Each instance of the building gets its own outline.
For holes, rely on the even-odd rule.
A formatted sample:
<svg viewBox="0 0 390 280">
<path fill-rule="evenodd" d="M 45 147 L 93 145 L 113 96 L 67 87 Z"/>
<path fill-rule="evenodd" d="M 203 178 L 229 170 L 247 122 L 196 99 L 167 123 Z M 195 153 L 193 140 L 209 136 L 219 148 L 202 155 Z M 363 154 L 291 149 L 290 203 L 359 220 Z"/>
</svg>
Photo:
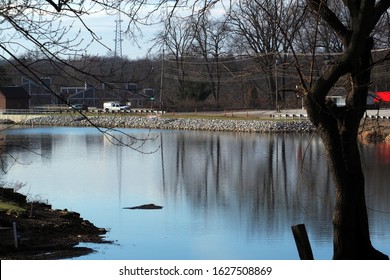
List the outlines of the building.
<svg viewBox="0 0 390 280">
<path fill-rule="evenodd" d="M 23 87 L 18 87 L 10 86 L 8 87 L 0 87 L 0 110 L 19 109 L 29 109 L 29 106 L 30 96 Z"/>
<path fill-rule="evenodd" d="M 86 85 L 82 87 L 72 86 L 61 87 L 60 90 L 60 94 L 62 98 L 67 101 L 68 104 L 82 104 L 91 107 L 91 106 L 96 107 L 97 99 L 96 95 L 96 91 L 94 87 L 88 84 L 84 84 Z"/>
<path fill-rule="evenodd" d="M 58 99 L 50 90 L 52 86 L 52 78 L 48 77 L 41 78 L 40 81 L 36 82 L 22 76 L 21 82 L 23 88 L 27 91 L 30 96 L 30 107 L 37 107 L 50 104 L 58 104 Z"/>
<path fill-rule="evenodd" d="M 155 93 L 153 88 L 140 89 L 136 83 L 102 83 L 101 88 L 100 86 L 96 87 L 90 84 L 86 83 L 82 86 L 58 86 L 54 87 L 50 77 L 44 77 L 36 81 L 31 80 L 25 77 L 22 77 L 21 82 L 22 86 L 30 97 L 29 102 L 30 108 L 50 105 L 75 104 L 82 104 L 90 107 L 103 108 L 103 103 L 105 102 L 114 100 L 124 104 L 130 103 L 132 108 L 142 108 L 153 103 Z M 54 89 L 59 87 L 59 91 Z"/>
</svg>

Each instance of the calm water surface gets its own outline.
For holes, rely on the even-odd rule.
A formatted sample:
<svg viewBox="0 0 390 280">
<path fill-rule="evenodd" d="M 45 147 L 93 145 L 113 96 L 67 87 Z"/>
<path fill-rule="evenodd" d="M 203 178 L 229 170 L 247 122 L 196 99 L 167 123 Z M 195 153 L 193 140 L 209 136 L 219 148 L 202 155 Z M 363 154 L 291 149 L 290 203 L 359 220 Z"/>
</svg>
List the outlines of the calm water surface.
<svg viewBox="0 0 390 280">
<path fill-rule="evenodd" d="M 116 241 L 114 245 L 87 244 L 98 252 L 78 259 L 85 259 L 294 259 L 299 259 L 291 231 L 291 225 L 305 222 L 316 259 L 330 259 L 332 255 L 332 227 L 333 187 L 319 138 L 308 135 L 289 135 L 217 133 L 189 131 L 156 131 L 128 129 L 124 131 L 139 139 L 151 139 L 145 142 L 136 141 L 131 148 L 115 145 L 116 140 L 106 136 L 91 128 L 22 128 L 6 130 L 2 135 L 2 143 L 12 145 L 2 157 L 10 171 L 2 176 L 3 181 L 12 182 L 19 181 L 27 184 L 21 191 L 33 199 L 46 200 L 56 208 L 76 211 L 96 225 L 110 229 L 107 239 Z M 362 146 L 367 185 L 367 196 L 373 244 L 385 253 L 390 254 L 390 188 L 388 184 L 390 175 L 390 146 L 385 144 Z M 164 206 L 163 210 L 126 210 L 122 207 L 151 203 Z M 119 133 L 114 134 L 125 143 L 131 143 L 130 139 Z M 20 149 L 15 146 L 22 146 L 29 149 Z"/>
</svg>

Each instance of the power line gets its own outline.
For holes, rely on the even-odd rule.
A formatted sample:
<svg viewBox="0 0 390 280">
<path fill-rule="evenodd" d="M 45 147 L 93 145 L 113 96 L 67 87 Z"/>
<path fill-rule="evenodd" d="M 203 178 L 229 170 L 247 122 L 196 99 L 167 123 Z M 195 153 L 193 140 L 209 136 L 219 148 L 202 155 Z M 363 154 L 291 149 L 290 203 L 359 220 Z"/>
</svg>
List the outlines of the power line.
<svg viewBox="0 0 390 280">
<path fill-rule="evenodd" d="M 294 55 L 292 52 L 270 52 L 266 53 L 262 53 L 242 55 L 232 55 L 226 56 L 222 55 L 216 56 L 210 56 L 208 61 L 203 57 L 196 54 L 192 55 L 181 55 L 179 64 L 191 64 L 196 65 L 230 63 L 240 63 L 253 60 L 256 60 L 269 57 L 270 59 L 289 58 L 294 59 Z M 334 58 L 343 54 L 342 52 L 337 53 L 331 52 L 316 52 L 314 57 L 321 58 Z M 178 62 L 176 55 L 165 54 L 164 60 L 169 63 L 170 62 Z M 380 49 L 375 49 L 371 51 L 371 54 L 377 54 L 379 53 L 390 52 L 390 48 L 384 48 Z M 304 53 L 296 52 L 295 56 L 300 57 L 306 57 L 310 58 L 314 55 L 311 53 Z M 217 62 L 216 58 L 220 59 Z"/>
</svg>

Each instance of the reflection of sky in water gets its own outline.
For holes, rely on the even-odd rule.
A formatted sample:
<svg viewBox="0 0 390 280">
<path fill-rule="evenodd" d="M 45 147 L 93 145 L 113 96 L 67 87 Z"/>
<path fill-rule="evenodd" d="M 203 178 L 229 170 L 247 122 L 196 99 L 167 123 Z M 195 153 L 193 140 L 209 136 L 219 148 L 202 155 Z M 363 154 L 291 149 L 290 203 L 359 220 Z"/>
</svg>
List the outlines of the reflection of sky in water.
<svg viewBox="0 0 390 280">
<path fill-rule="evenodd" d="M 140 149 L 146 153 L 162 146 L 155 154 L 144 154 L 113 145 L 94 129 L 78 128 L 40 128 L 7 130 L 6 141 L 24 145 L 44 155 L 40 156 L 23 150 L 13 151 L 23 162 L 32 162 L 28 165 L 14 165 L 3 180 L 27 182 L 27 186 L 22 190 L 33 198 L 47 199 L 56 208 L 65 208 L 76 211 L 96 225 L 110 229 L 108 239 L 117 241 L 115 245 L 89 245 L 99 251 L 81 259 L 297 259 L 298 255 L 290 228 L 292 224 L 306 223 L 315 258 L 320 259 L 330 259 L 332 254 L 332 232 L 331 219 L 333 190 L 326 163 L 323 159 L 322 151 L 317 139 L 311 142 L 309 135 L 284 135 L 220 133 L 173 131 L 153 131 L 152 136 L 159 136 L 156 141 L 148 143 Z M 375 206 L 376 211 L 369 211 L 373 243 L 385 253 L 390 254 L 389 190 L 385 186 L 388 164 L 377 159 L 378 155 L 374 146 L 367 146 L 364 158 L 370 172 L 375 174 L 366 177 L 369 185 L 368 206 Z M 165 206 L 162 210 L 125 210 L 121 208 L 145 203 L 153 203 Z M 145 137 L 149 132 L 145 130 L 128 130 L 139 138 Z"/>
</svg>

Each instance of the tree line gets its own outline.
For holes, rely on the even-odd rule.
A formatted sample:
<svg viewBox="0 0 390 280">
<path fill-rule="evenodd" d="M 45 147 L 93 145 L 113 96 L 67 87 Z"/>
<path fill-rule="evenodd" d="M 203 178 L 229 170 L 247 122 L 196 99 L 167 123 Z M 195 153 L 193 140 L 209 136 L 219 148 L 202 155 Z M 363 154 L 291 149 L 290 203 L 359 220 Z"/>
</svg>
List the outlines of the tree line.
<svg viewBox="0 0 390 280">
<path fill-rule="evenodd" d="M 319 77 L 324 70 L 342 51 L 342 46 L 334 31 L 321 20 L 315 21 L 308 16 L 309 10 L 301 1 L 277 1 L 273 0 L 257 1 L 242 0 L 225 7 L 217 16 L 212 9 L 184 16 L 180 12 L 179 8 L 173 13 L 162 13 L 161 30 L 156 33 L 153 46 L 144 58 L 136 59 L 111 55 L 103 56 L 92 56 L 86 54 L 62 57 L 60 61 L 48 57 L 42 49 L 38 48 L 10 60 L 8 64 L 2 63 L 2 69 L 7 72 L 0 81 L 2 85 L 10 84 L 19 85 L 21 76 L 31 77 L 33 81 L 45 77 L 50 77 L 53 82 L 53 90 L 58 92 L 60 87 L 90 85 L 96 88 L 111 89 L 114 95 L 128 84 L 137 84 L 139 89 L 152 87 L 155 91 L 154 106 L 176 111 L 197 110 L 214 110 L 248 108 L 267 109 L 302 108 L 301 79 L 308 79 L 312 76 Z M 384 16 L 374 30 L 375 44 L 373 55 L 379 63 L 373 66 L 371 91 L 387 91 L 389 64 L 386 59 L 388 44 L 390 39 L 389 16 Z M 332 9 L 348 24 L 348 10 L 337 1 L 330 1 Z M 348 81 L 342 78 L 333 88 L 331 94 L 344 95 L 348 88 Z M 296 70 L 298 66 L 301 72 L 300 77 Z M 311 56 L 315 49 L 315 59 Z M 128 42 L 124 41 L 124 48 Z"/>
</svg>

